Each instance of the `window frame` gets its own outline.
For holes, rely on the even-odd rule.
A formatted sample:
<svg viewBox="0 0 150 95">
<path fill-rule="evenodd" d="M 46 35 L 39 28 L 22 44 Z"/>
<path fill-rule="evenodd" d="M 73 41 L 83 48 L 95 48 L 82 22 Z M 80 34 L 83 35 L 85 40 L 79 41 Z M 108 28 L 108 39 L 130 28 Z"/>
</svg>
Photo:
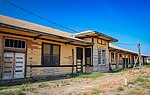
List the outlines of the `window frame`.
<svg viewBox="0 0 150 95">
<path fill-rule="evenodd" d="M 60 57 L 61 45 L 55 44 L 50 43 L 42 42 L 42 51 L 41 64 L 43 66 L 60 66 Z M 44 44 L 50 45 L 50 59 L 51 59 L 49 64 L 44 64 Z M 59 46 L 59 50 L 58 53 L 59 51 L 58 57 L 59 55 L 59 64 L 57 64 L 57 65 L 53 63 L 53 46 Z"/>
<path fill-rule="evenodd" d="M 8 37 L 4 38 L 4 49 L 8 49 L 19 50 L 26 50 L 27 45 L 26 47 L 27 44 L 27 41 L 22 39 L 13 38 L 6 38 Z M 21 46 L 21 48 L 16 47 L 18 48 L 16 48 L 14 44 L 15 43 L 15 39 L 16 40 L 23 42 L 24 40 L 25 44 L 23 49 Z M 13 40 L 13 47 L 6 47 L 6 41 L 7 39 L 10 40 Z M 9 45 L 10 45 L 10 41 L 9 40 Z M 22 46 L 22 44 L 20 45 Z M 17 42 L 17 44 L 18 44 L 18 43 Z"/>
<path fill-rule="evenodd" d="M 100 49 L 98 51 L 98 64 L 101 65 L 106 65 L 106 50 Z M 99 54 L 100 54 L 100 57 L 102 58 L 99 58 Z M 103 54 L 104 51 L 104 55 Z M 104 58 L 102 57 L 104 56 Z M 99 53 L 99 52 L 100 52 L 101 53 Z"/>
</svg>

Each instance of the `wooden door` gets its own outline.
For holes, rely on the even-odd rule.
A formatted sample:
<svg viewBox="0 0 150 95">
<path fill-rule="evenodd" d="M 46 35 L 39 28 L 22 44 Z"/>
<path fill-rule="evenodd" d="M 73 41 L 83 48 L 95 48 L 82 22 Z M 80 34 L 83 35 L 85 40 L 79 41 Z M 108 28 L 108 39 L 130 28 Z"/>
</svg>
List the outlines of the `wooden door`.
<svg viewBox="0 0 150 95">
<path fill-rule="evenodd" d="M 25 58 L 25 54 L 23 53 L 16 53 L 15 56 L 15 61 L 14 74 L 14 78 L 24 78 L 24 72 Z"/>
<path fill-rule="evenodd" d="M 4 53 L 4 57 L 3 68 L 3 77 L 4 81 L 6 79 L 12 79 L 13 77 L 13 69 L 14 57 L 14 53 Z"/>
<path fill-rule="evenodd" d="M 78 48 L 77 46 L 77 64 L 76 62 L 77 68 L 76 66 L 77 73 L 82 73 L 83 71 L 83 63 L 82 65 L 83 61 L 83 48 Z"/>
</svg>

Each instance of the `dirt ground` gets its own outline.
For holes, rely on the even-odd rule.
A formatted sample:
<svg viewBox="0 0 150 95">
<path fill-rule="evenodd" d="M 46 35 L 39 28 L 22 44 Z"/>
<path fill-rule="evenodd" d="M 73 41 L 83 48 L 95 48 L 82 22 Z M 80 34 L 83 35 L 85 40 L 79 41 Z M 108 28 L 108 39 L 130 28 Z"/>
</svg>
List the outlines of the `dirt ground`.
<svg viewBox="0 0 150 95">
<path fill-rule="evenodd" d="M 105 73 L 104 76 L 102 76 L 95 78 L 80 78 L 76 77 L 74 78 L 70 78 L 58 80 L 48 81 L 35 83 L 17 86 L 8 87 L 7 89 L 1 90 L 2 91 L 12 91 L 17 89 L 18 88 L 22 88 L 22 90 L 20 90 L 24 92 L 15 92 L 17 93 L 27 95 L 150 95 L 150 68 L 146 68 L 143 74 L 140 73 L 139 70 L 134 70 L 134 72 L 131 72 L 131 70 L 114 73 Z M 134 81 L 140 76 L 146 78 L 146 79 L 142 81 L 139 78 L 139 81 Z M 125 85 L 125 78 L 127 78 L 128 84 L 128 86 Z M 8 94 L 6 95 L 11 95 L 12 94 Z M 145 85 L 145 89 L 144 87 Z M 7 94 L 3 94 L 5 95 Z M 146 80 L 148 81 L 145 81 Z"/>
</svg>

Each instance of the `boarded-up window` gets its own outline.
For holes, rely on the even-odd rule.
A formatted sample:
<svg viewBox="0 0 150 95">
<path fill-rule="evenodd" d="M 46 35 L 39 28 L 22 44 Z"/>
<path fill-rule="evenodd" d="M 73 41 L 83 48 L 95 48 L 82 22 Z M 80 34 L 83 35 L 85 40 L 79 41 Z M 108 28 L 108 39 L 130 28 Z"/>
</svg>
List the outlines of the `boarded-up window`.
<svg viewBox="0 0 150 95">
<path fill-rule="evenodd" d="M 5 41 L 5 48 L 16 49 L 25 49 L 26 43 L 26 42 L 22 40 L 14 39 L 6 38 Z"/>
<path fill-rule="evenodd" d="M 47 44 L 44 43 L 43 46 L 43 51 L 42 56 L 43 54 L 42 59 L 42 65 L 60 65 L 60 46 L 59 45 Z"/>
</svg>

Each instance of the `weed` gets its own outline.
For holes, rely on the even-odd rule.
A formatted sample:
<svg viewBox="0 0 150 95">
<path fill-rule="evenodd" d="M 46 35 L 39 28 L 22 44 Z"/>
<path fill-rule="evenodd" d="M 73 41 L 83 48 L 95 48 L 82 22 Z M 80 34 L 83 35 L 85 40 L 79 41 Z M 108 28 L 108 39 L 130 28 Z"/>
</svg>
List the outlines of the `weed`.
<svg viewBox="0 0 150 95">
<path fill-rule="evenodd" d="M 51 86 L 47 83 L 42 83 L 40 84 L 39 85 L 40 88 L 45 88 Z"/>
<path fill-rule="evenodd" d="M 8 88 L 4 86 L 0 86 L 0 90 L 3 90 Z"/>
<path fill-rule="evenodd" d="M 92 94 L 96 94 L 100 93 L 100 89 L 99 88 L 95 88 L 92 90 Z"/>
<path fill-rule="evenodd" d="M 123 87 L 120 86 L 115 89 L 119 92 L 124 90 Z"/>
<path fill-rule="evenodd" d="M 64 80 L 65 81 L 61 81 L 61 85 L 63 86 L 70 85 L 70 83 L 68 81 Z"/>
</svg>

